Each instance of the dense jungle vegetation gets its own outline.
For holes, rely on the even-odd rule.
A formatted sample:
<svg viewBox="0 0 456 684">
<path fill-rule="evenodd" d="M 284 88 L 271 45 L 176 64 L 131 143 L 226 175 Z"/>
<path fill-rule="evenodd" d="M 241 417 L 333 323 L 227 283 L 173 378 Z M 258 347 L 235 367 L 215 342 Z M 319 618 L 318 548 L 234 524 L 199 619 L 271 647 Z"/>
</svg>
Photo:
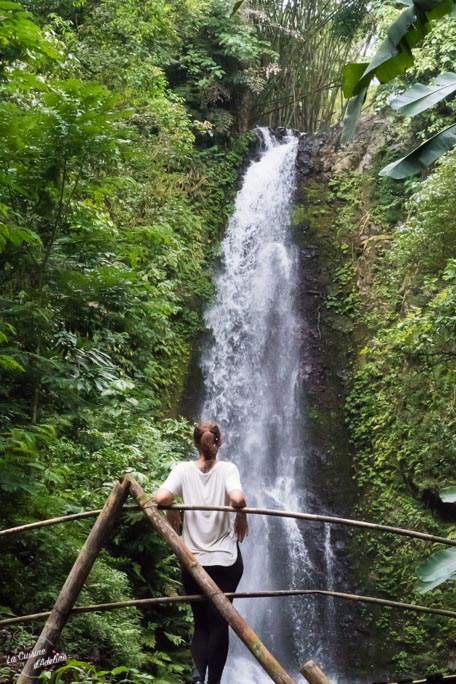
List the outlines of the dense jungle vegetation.
<svg viewBox="0 0 456 684">
<path fill-rule="evenodd" d="M 358 488 L 361 517 L 435 533 L 453 539 L 456 535 L 456 511 L 454 493 L 456 457 L 455 405 L 456 260 L 454 188 L 456 155 L 453 149 L 429 167 L 401 182 L 378 176 L 379 170 L 433 136 L 431 144 L 446 134 L 437 133 L 454 122 L 455 97 L 436 101 L 435 106 L 411 118 L 394 114 L 385 105 L 401 91 L 416 95 L 416 82 L 427 84 L 454 65 L 456 30 L 452 16 L 437 21 L 414 55 L 414 62 L 405 74 L 375 89 L 372 106 L 382 112 L 385 129 L 379 133 L 367 171 L 336 174 L 332 179 L 334 199 L 341 200 L 350 219 L 338 223 L 338 246 L 350 250 L 350 258 L 340 270 L 342 289 L 347 286 L 349 314 L 357 327 L 358 353 L 346 406 L 346 418 L 354 448 L 354 476 Z M 418 542 L 382 538 L 368 539 L 358 537 L 364 586 L 388 596 L 452 609 L 456 607 L 456 566 L 454 549 L 444 552 L 446 569 L 440 576 L 454 579 L 439 585 L 435 555 L 425 568 L 421 562 L 434 550 Z M 455 671 L 456 662 L 454 635 L 455 620 L 443 621 L 431 617 L 376 614 L 369 619 L 380 630 L 389 662 L 400 672 Z M 433 590 L 421 597 L 416 590 L 427 591 L 435 585 Z M 429 573 L 425 584 L 421 581 L 424 570 Z"/>
<path fill-rule="evenodd" d="M 191 455 L 190 426 L 180 409 L 202 327 L 202 309 L 211 296 L 211 278 L 240 171 L 255 139 L 250 130 L 256 123 L 312 131 L 335 124 L 342 118 L 341 68 L 361 51 L 368 51 L 397 13 L 392 3 L 260 0 L 243 4 L 236 14 L 225 0 L 89 0 L 0 0 L 0 268 L 0 449 L 1 528 L 102 506 L 115 478 L 129 470 L 151 492 L 169 471 L 172 461 Z M 347 379 L 346 421 L 352 438 L 360 517 L 455 537 L 454 517 L 439 504 L 438 489 L 455 483 L 456 228 L 454 224 L 456 155 L 451 151 L 429 172 L 406 182 L 378 178 L 379 169 L 455 118 L 452 99 L 412 120 L 392 114 L 386 105 L 392 93 L 451 69 L 456 57 L 456 23 L 447 17 L 438 23 L 417 53 L 414 66 L 400 79 L 377 88 L 367 104 L 381 114 L 385 132 L 366 170 L 348 165 L 334 172 L 319 210 L 332 220 L 334 283 L 324 306 L 353 321 L 354 366 Z M 73 617 L 63 632 L 61 650 L 88 664 L 73 672 L 74 681 L 117 681 L 116 666 L 124 681 L 180 684 L 188 673 L 189 616 L 186 608 L 130 609 Z M 81 521 L 4 538 L 0 558 L 0 617 L 49 610 L 91 526 Z M 176 561 L 136 513 L 127 513 L 108 548 L 95 565 L 79 602 L 96 603 L 176 593 L 180 585 Z M 455 668 L 454 621 L 384 613 L 366 614 L 366 624 L 375 626 L 397 672 Z M 362 550 L 358 579 L 376 595 L 416 601 L 413 570 L 430 549 L 411 541 L 374 538 L 357 542 Z M 30 623 L 1 630 L 0 681 L 12 682 L 22 663 L 11 664 L 10 655 L 31 648 L 40 625 Z M 454 583 L 448 582 L 418 601 L 456 608 Z"/>
</svg>

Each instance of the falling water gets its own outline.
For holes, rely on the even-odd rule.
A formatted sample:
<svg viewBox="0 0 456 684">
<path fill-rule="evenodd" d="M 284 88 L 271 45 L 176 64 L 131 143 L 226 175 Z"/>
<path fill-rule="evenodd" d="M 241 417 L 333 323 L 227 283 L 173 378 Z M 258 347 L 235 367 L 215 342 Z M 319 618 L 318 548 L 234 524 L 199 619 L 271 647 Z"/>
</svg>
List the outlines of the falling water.
<svg viewBox="0 0 456 684">
<path fill-rule="evenodd" d="M 306 469 L 306 439 L 305 400 L 300 365 L 303 337 L 297 303 L 299 253 L 290 233 L 290 208 L 295 186 L 295 161 L 298 140 L 290 134 L 279 141 L 265 129 L 260 129 L 263 152 L 247 169 L 223 245 L 223 265 L 216 282 L 215 301 L 205 317 L 210 338 L 202 362 L 205 384 L 204 417 L 215 417 L 225 430 L 225 442 L 220 457 L 234 461 L 239 467 L 249 506 L 306 510 L 310 476 Z M 250 534 L 242 548 L 246 568 L 240 589 L 244 591 L 311 587 L 321 583 L 321 577 L 330 573 L 329 530 L 321 537 L 322 531 L 290 520 L 250 516 Z M 237 607 L 267 646 L 290 673 L 297 673 L 303 661 L 316 656 L 324 666 L 326 657 L 319 640 L 326 636 L 331 615 L 325 613 L 326 607 L 311 598 L 272 598 L 237 601 Z M 271 681 L 234 636 L 230 656 L 223 680 L 224 684 L 257 684 Z M 315 569 L 318 562 L 320 566 L 318 580 Z"/>
</svg>

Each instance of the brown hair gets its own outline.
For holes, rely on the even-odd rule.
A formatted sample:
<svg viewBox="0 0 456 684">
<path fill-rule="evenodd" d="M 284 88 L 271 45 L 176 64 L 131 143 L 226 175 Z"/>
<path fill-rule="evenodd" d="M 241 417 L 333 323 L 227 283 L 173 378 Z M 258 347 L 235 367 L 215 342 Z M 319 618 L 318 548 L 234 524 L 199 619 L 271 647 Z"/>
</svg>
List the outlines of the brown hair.
<svg viewBox="0 0 456 684">
<path fill-rule="evenodd" d="M 212 421 L 203 421 L 194 427 L 194 443 L 199 453 L 203 455 L 206 460 L 214 459 L 222 441 L 220 429 L 216 423 Z"/>
</svg>

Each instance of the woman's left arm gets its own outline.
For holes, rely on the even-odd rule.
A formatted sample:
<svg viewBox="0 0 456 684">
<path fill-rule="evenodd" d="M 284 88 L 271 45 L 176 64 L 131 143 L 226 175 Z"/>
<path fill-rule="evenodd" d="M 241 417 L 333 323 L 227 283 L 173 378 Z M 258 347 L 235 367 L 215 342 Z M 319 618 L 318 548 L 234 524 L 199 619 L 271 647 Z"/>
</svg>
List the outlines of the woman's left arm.
<svg viewBox="0 0 456 684">
<path fill-rule="evenodd" d="M 236 515 L 234 522 L 234 532 L 236 537 L 239 542 L 242 542 L 248 534 L 248 526 L 247 515 L 240 510 Z M 231 491 L 229 495 L 230 499 L 230 504 L 235 508 L 242 508 L 246 506 L 246 502 L 244 494 L 241 490 L 236 489 Z"/>
<path fill-rule="evenodd" d="M 234 522 L 234 531 L 236 538 L 238 542 L 242 542 L 248 534 L 248 526 L 247 515 L 239 511 L 236 515 Z"/>
</svg>

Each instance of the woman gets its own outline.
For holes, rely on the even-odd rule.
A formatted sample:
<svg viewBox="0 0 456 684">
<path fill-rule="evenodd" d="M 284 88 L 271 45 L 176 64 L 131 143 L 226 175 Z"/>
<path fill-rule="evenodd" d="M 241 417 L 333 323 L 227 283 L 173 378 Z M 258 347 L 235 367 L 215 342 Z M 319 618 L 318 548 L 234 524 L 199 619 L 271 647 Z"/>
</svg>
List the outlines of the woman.
<svg viewBox="0 0 456 684">
<path fill-rule="evenodd" d="M 170 505 L 176 497 L 182 497 L 185 504 L 210 506 L 231 505 L 240 509 L 246 505 L 237 467 L 232 463 L 217 460 L 217 454 L 222 442 L 222 436 L 217 423 L 206 421 L 197 425 L 194 430 L 194 444 L 198 451 L 198 458 L 194 461 L 183 462 L 176 465 L 162 486 L 155 494 L 155 502 L 160 505 Z M 242 575 L 243 563 L 238 543 L 243 541 L 248 531 L 246 515 L 238 511 L 232 525 L 229 512 L 220 511 L 185 511 L 183 527 L 183 541 L 223 592 L 235 592 Z M 193 684 L 203 684 L 207 670 L 209 684 L 219 684 L 228 653 L 228 625 L 213 604 L 205 601 L 191 603 L 194 619 L 194 633 L 191 645 L 193 664 Z M 200 588 L 188 571 L 183 567 L 182 572 L 183 585 L 187 594 L 200 594 Z M 178 532 L 180 522 L 179 511 L 169 511 L 167 518 Z"/>
</svg>

